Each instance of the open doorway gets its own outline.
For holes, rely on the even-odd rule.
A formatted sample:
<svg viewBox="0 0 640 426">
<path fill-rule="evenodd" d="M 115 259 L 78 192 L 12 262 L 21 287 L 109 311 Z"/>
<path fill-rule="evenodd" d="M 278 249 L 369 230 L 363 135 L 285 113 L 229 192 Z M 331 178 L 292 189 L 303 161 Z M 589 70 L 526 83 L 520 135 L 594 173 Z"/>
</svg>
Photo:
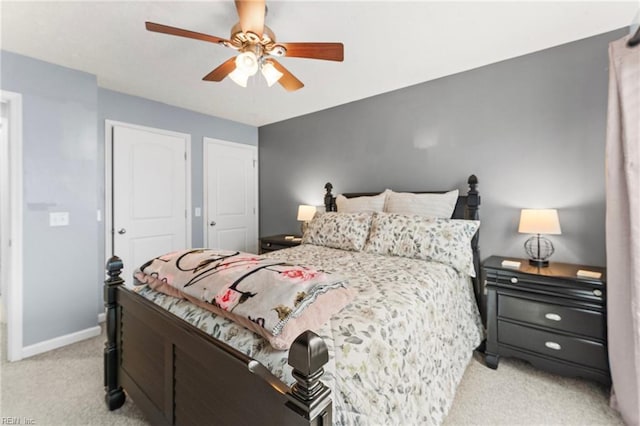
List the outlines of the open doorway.
<svg viewBox="0 0 640 426">
<path fill-rule="evenodd" d="M 22 326 L 23 300 L 22 296 L 23 286 L 22 274 L 23 270 L 22 235 L 22 98 L 20 94 L 0 90 L 0 105 L 1 109 L 0 128 L 0 292 L 3 327 L 3 339 L 2 344 L 6 346 L 7 360 L 16 361 L 22 359 Z"/>
</svg>

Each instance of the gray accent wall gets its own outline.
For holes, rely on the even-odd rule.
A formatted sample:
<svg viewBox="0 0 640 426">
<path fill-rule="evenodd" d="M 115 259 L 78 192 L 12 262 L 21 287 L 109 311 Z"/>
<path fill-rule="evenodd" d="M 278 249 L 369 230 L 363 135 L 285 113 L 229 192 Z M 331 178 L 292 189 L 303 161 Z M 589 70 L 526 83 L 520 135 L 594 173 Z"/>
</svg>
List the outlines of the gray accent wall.
<svg viewBox="0 0 640 426">
<path fill-rule="evenodd" d="M 106 119 L 191 134 L 192 174 L 192 207 L 202 207 L 203 182 L 202 141 L 204 136 L 256 146 L 258 142 L 258 128 L 99 88 L 95 76 L 9 52 L 0 50 L 0 89 L 23 94 L 24 237 L 23 330 L 23 345 L 28 346 L 96 326 L 98 313 L 103 311 L 102 281 L 105 275 L 105 222 L 96 220 L 98 209 L 104 215 L 105 129 L 104 124 Z M 69 211 L 70 223 L 65 227 L 49 227 L 49 212 Z M 193 217 L 192 245 L 203 246 L 203 218 Z"/>
<path fill-rule="evenodd" d="M 392 190 L 467 190 L 466 179 L 471 174 L 477 174 L 481 196 L 481 255 L 525 256 L 522 243 L 530 236 L 517 233 L 520 208 L 558 208 L 563 235 L 549 236 L 557 248 L 552 260 L 605 266 L 605 183 L 604 160 L 608 80 L 608 43 L 625 35 L 628 30 L 622 29 L 568 44 L 266 126 L 259 128 L 260 184 L 260 233 L 264 235 L 299 232 L 296 216 L 298 204 L 322 205 L 325 182 L 332 181 L 335 193 Z"/>
</svg>

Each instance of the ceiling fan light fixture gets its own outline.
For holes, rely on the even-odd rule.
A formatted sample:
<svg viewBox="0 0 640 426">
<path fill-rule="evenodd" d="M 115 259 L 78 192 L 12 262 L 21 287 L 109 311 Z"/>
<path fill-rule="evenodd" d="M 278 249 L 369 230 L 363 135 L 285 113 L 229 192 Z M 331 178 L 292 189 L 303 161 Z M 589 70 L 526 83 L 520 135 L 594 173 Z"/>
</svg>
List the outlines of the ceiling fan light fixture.
<svg viewBox="0 0 640 426">
<path fill-rule="evenodd" d="M 258 70 L 258 59 L 254 52 L 247 51 L 240 54 L 236 57 L 236 70 L 240 70 L 248 76 L 254 75 Z"/>
<path fill-rule="evenodd" d="M 283 75 L 283 73 L 276 69 L 272 62 L 268 61 L 265 61 L 261 68 L 262 75 L 263 75 L 269 87 L 275 84 Z"/>
<path fill-rule="evenodd" d="M 286 49 L 284 46 L 278 45 L 274 45 L 269 52 L 270 55 L 276 56 L 280 57 L 285 55 L 286 53 Z"/>
<path fill-rule="evenodd" d="M 237 84 L 242 87 L 246 88 L 249 76 L 249 74 L 238 68 L 237 67 L 234 71 L 228 74 L 228 77 Z"/>
<path fill-rule="evenodd" d="M 336 42 L 313 42 L 277 43 L 274 32 L 264 23 L 267 9 L 264 0 L 234 0 L 239 20 L 231 29 L 230 38 L 226 39 L 211 35 L 147 21 L 144 25 L 148 31 L 214 43 L 237 51 L 237 56 L 229 58 L 203 77 L 202 81 L 219 82 L 228 77 L 241 87 L 247 87 L 248 79 L 260 70 L 269 87 L 277 82 L 286 90 L 290 92 L 301 89 L 305 85 L 274 58 L 279 57 L 290 57 L 343 62 L 344 58 L 344 47 L 342 43 Z"/>
</svg>

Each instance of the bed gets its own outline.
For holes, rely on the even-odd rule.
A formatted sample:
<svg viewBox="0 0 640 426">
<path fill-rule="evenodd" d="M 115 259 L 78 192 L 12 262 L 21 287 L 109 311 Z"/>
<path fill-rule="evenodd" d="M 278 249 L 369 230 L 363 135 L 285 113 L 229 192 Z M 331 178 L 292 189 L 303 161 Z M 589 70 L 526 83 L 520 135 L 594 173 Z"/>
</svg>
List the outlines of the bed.
<svg viewBox="0 0 640 426">
<path fill-rule="evenodd" d="M 270 253 L 268 257 L 298 264 L 313 264 L 320 269 L 343 274 L 356 294 L 350 304 L 321 326 L 301 333 L 287 351 L 275 350 L 264 340 L 227 319 L 216 316 L 190 303 L 141 286 L 136 291 L 125 287 L 120 275 L 123 263 L 115 256 L 107 264 L 108 278 L 105 282 L 105 304 L 107 308 L 107 341 L 104 352 L 106 402 L 110 411 L 119 408 L 125 401 L 125 391 L 153 424 L 250 424 L 315 425 L 342 424 L 440 424 L 445 417 L 458 384 L 474 349 L 483 340 L 478 306 L 481 293 L 479 274 L 478 232 L 469 239 L 471 274 L 462 273 L 446 264 L 408 257 L 382 255 L 374 251 L 345 250 L 312 243 Z M 452 218 L 477 221 L 480 201 L 475 176 L 470 176 L 468 194 L 456 198 Z M 341 198 L 333 197 L 331 184 L 326 184 L 325 207 L 328 212 L 336 211 Z M 353 201 L 379 193 L 341 194 Z"/>
</svg>

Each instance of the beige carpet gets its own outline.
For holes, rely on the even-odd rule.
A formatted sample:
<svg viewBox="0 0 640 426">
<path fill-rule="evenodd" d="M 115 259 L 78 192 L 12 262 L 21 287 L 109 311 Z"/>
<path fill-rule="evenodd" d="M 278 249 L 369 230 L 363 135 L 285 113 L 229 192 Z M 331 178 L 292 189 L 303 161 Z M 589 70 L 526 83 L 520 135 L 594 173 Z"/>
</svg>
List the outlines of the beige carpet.
<svg viewBox="0 0 640 426">
<path fill-rule="evenodd" d="M 478 355 L 470 362 L 445 425 L 594 425 L 598 424 L 621 425 L 622 421 L 615 411 L 608 407 L 608 390 L 592 382 L 564 378 L 537 371 L 525 363 L 510 359 L 501 360 L 498 371 L 485 368 Z M 18 417 L 24 426 L 29 418 L 36 425 L 147 425 L 141 414 L 130 400 L 119 410 L 109 413 L 104 404 L 102 352 L 105 338 L 101 336 L 14 363 L 7 363 L 3 352 L 0 374 L 0 425 L 3 418 Z"/>
<path fill-rule="evenodd" d="M 445 422 L 445 426 L 458 425 L 624 425 L 623 421 L 617 412 L 609 407 L 609 389 L 595 382 L 581 379 L 573 379 L 555 375 L 538 370 L 527 363 L 516 359 L 501 359 L 497 370 L 488 369 L 483 363 L 482 357 L 477 352 L 468 367 L 458 388 L 453 405 Z"/>
<path fill-rule="evenodd" d="M 109 412 L 104 402 L 103 373 L 103 352 L 105 339 L 104 335 L 25 359 L 19 362 L 7 363 L 4 338 L 2 342 L 2 362 L 0 366 L 0 417 L 19 417 L 22 425 L 29 424 L 24 419 L 31 419 L 36 426 L 47 425 L 147 425 L 142 415 L 130 400 L 120 410 Z"/>
</svg>

